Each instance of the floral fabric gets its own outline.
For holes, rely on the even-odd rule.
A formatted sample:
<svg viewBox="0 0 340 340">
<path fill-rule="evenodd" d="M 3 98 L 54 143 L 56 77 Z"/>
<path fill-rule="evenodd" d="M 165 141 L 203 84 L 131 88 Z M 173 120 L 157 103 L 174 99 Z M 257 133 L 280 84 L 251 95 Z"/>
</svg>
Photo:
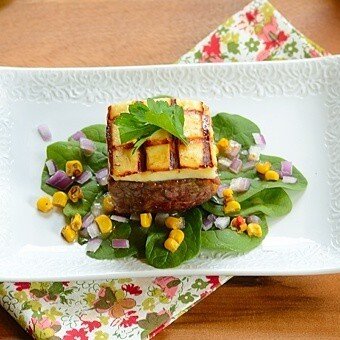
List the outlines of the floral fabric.
<svg viewBox="0 0 340 340">
<path fill-rule="evenodd" d="M 135 279 L 120 279 L 100 281 L 42 282 L 0 283 L 0 303 L 32 337 L 39 339 L 62 339 L 66 340 L 77 339 L 83 340 L 88 339 L 102 340 L 109 339 L 136 339 L 152 337 L 163 329 L 202 299 L 227 281 L 229 277 L 204 276 L 200 277 L 166 277 Z M 309 40 L 294 28 L 269 2 L 256 0 L 230 18 L 178 61 L 182 63 L 254 61 L 292 59 L 316 57 L 327 55 L 325 51 Z"/>
</svg>

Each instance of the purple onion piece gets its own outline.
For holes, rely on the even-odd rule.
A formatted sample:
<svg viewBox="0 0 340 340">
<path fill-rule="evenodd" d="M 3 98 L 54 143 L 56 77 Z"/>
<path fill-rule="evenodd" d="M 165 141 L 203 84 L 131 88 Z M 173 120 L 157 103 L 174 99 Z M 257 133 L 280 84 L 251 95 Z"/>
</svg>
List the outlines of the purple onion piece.
<svg viewBox="0 0 340 340">
<path fill-rule="evenodd" d="M 58 169 L 54 161 L 52 160 L 47 160 L 45 164 L 47 169 L 50 176 L 54 175 L 56 173 Z"/>
<path fill-rule="evenodd" d="M 112 247 L 115 249 L 128 249 L 130 247 L 129 242 L 129 240 L 125 239 L 113 239 L 112 242 Z"/>
<path fill-rule="evenodd" d="M 295 184 L 297 182 L 297 178 L 296 177 L 288 176 L 283 176 L 282 178 L 282 182 L 284 183 L 291 184 Z"/>
<path fill-rule="evenodd" d="M 251 180 L 248 178 L 244 178 L 240 177 L 231 180 L 230 187 L 234 192 L 244 192 L 248 190 L 251 184 Z"/>
<path fill-rule="evenodd" d="M 230 171 L 236 174 L 237 174 L 241 171 L 242 167 L 243 164 L 241 160 L 237 158 L 234 158 L 229 168 Z"/>
<path fill-rule="evenodd" d="M 228 170 L 232 162 L 230 159 L 224 157 L 220 157 L 218 160 L 218 169 L 222 171 Z"/>
<path fill-rule="evenodd" d="M 223 198 L 223 191 L 229 187 L 230 186 L 226 184 L 222 184 L 218 187 L 217 191 L 217 195 L 219 198 Z"/>
<path fill-rule="evenodd" d="M 165 225 L 165 221 L 168 216 L 169 218 L 169 214 L 167 213 L 157 213 L 155 216 L 155 224 L 160 227 Z"/>
<path fill-rule="evenodd" d="M 50 141 L 52 139 L 52 135 L 50 130 L 48 126 L 44 124 L 40 125 L 39 124 L 38 128 L 37 128 L 40 135 L 44 142 L 45 141 Z"/>
<path fill-rule="evenodd" d="M 83 218 L 83 225 L 82 223 L 83 228 L 86 228 L 94 222 L 94 218 L 95 218 L 92 213 L 91 214 L 90 212 L 86 214 Z"/>
<path fill-rule="evenodd" d="M 108 168 L 104 168 L 100 170 L 96 173 L 96 179 L 99 185 L 104 186 L 106 186 L 108 183 Z"/>
<path fill-rule="evenodd" d="M 254 140 L 257 146 L 258 145 L 261 149 L 265 148 L 266 144 L 266 142 L 265 138 L 262 134 L 258 133 L 254 133 L 252 134 L 254 139 Z"/>
<path fill-rule="evenodd" d="M 255 161 L 255 162 L 259 161 L 261 153 L 261 149 L 260 147 L 256 145 L 257 146 L 251 146 L 249 149 L 248 160 L 251 161 Z"/>
<path fill-rule="evenodd" d="M 100 231 L 96 223 L 91 223 L 93 224 L 90 224 L 87 228 L 88 233 L 91 238 L 92 239 L 97 237 L 101 235 Z"/>
<path fill-rule="evenodd" d="M 254 168 L 256 164 L 257 163 L 253 161 L 249 161 L 245 163 L 244 163 L 242 167 L 243 172 L 244 171 L 249 170 Z"/>
<path fill-rule="evenodd" d="M 101 245 L 102 241 L 102 239 L 96 238 L 89 240 L 86 247 L 86 251 L 89 252 L 96 252 L 98 250 Z"/>
<path fill-rule="evenodd" d="M 123 223 L 125 223 L 129 222 L 129 219 L 125 217 L 117 215 L 111 215 L 111 220 Z"/>
<path fill-rule="evenodd" d="M 292 162 L 286 161 L 282 161 L 281 164 L 281 170 L 282 176 L 291 176 L 293 171 L 293 166 Z"/>
<path fill-rule="evenodd" d="M 96 202 L 94 202 L 91 207 L 91 213 L 96 217 L 102 214 L 103 214 L 103 208 L 101 204 L 102 203 Z"/>
<path fill-rule="evenodd" d="M 67 176 L 67 174 L 63 171 L 61 170 L 59 170 L 47 180 L 46 183 L 47 184 L 58 189 L 63 191 L 70 187 L 72 185 L 73 181 L 71 178 Z"/>
<path fill-rule="evenodd" d="M 261 221 L 261 220 L 258 216 L 254 215 L 251 215 L 247 217 L 246 220 L 248 224 L 251 223 L 255 223 L 259 224 Z"/>
<path fill-rule="evenodd" d="M 202 228 L 205 232 L 206 231 L 212 228 L 213 225 L 216 219 L 216 216 L 212 214 L 208 215 L 206 219 L 203 223 Z"/>
<path fill-rule="evenodd" d="M 80 141 L 81 138 L 86 138 L 86 136 L 82 131 L 78 131 L 74 133 L 71 137 L 72 139 L 76 141 Z"/>
<path fill-rule="evenodd" d="M 228 226 L 230 222 L 230 217 L 226 216 L 227 217 L 220 217 L 216 218 L 215 222 L 214 223 L 216 227 L 217 228 L 221 230 L 222 230 L 228 227 Z"/>
<path fill-rule="evenodd" d="M 82 174 L 75 178 L 75 182 L 77 182 L 77 183 L 82 185 L 84 184 L 92 178 L 92 172 L 87 170 L 82 173 Z"/>
<path fill-rule="evenodd" d="M 92 140 L 85 138 L 80 138 L 80 140 L 79 141 L 81 150 L 83 151 L 86 156 L 91 156 L 94 152 L 96 148 L 94 142 Z"/>
<path fill-rule="evenodd" d="M 226 154 L 228 158 L 233 159 L 237 157 L 241 149 L 241 144 L 233 140 L 230 140 L 229 142 L 229 146 L 228 150 Z"/>
</svg>

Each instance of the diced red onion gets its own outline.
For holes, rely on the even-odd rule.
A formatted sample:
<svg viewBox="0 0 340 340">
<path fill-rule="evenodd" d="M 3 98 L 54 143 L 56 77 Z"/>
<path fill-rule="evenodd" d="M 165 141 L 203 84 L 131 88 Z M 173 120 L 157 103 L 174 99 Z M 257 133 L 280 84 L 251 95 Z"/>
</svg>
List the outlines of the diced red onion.
<svg viewBox="0 0 340 340">
<path fill-rule="evenodd" d="M 205 232 L 206 231 L 212 228 L 213 225 L 216 219 L 216 216 L 212 214 L 208 215 L 206 219 L 203 223 L 202 228 Z"/>
<path fill-rule="evenodd" d="M 165 225 L 165 221 L 168 216 L 169 218 L 169 214 L 167 213 L 157 213 L 155 217 L 155 224 L 158 226 L 163 226 Z"/>
<path fill-rule="evenodd" d="M 91 238 L 92 239 L 97 237 L 101 235 L 100 231 L 96 223 L 91 223 L 93 224 L 90 224 L 87 228 L 88 233 Z"/>
<path fill-rule="evenodd" d="M 297 182 L 297 178 L 296 177 L 288 176 L 284 176 L 283 175 L 282 180 L 283 183 L 294 184 Z"/>
<path fill-rule="evenodd" d="M 38 126 L 38 131 L 40 135 L 44 142 L 45 141 L 50 141 L 52 139 L 52 135 L 50 130 L 47 125 L 43 124 Z"/>
<path fill-rule="evenodd" d="M 64 171 L 60 170 L 57 171 L 57 172 L 48 179 L 47 179 L 46 183 L 51 186 L 63 191 L 67 189 L 73 182 L 73 180 L 69 177 L 67 175 Z"/>
<path fill-rule="evenodd" d="M 96 173 L 96 178 L 99 185 L 104 186 L 108 184 L 108 168 L 104 168 L 100 170 Z"/>
<path fill-rule="evenodd" d="M 226 154 L 228 158 L 233 159 L 238 155 L 241 149 L 241 144 L 238 143 L 238 142 L 231 140 L 229 142 L 229 147 Z"/>
<path fill-rule="evenodd" d="M 216 218 L 215 222 L 214 223 L 216 227 L 217 228 L 221 230 L 225 229 L 229 224 L 230 222 L 230 217 L 226 216 L 227 217 L 220 217 Z"/>
<path fill-rule="evenodd" d="M 229 188 L 229 185 L 226 184 L 222 184 L 218 187 L 217 191 L 217 195 L 219 198 L 223 198 L 223 191 L 228 188 Z"/>
<path fill-rule="evenodd" d="M 91 171 L 87 171 L 87 170 L 85 171 L 79 176 L 75 178 L 75 181 L 80 184 L 82 185 L 84 184 L 92 178 L 92 174 Z"/>
<path fill-rule="evenodd" d="M 130 220 L 137 221 L 141 220 L 140 219 L 140 215 L 138 214 L 131 214 L 130 216 Z"/>
<path fill-rule="evenodd" d="M 251 161 L 259 161 L 261 152 L 261 150 L 259 146 L 251 146 L 249 149 L 248 160 Z"/>
<path fill-rule="evenodd" d="M 248 224 L 251 223 L 257 223 L 257 224 L 261 222 L 261 220 L 258 216 L 254 215 L 251 215 L 247 217 L 246 220 Z"/>
<path fill-rule="evenodd" d="M 251 184 L 251 180 L 248 178 L 239 177 L 231 180 L 230 187 L 234 192 L 244 192 L 248 190 Z"/>
<path fill-rule="evenodd" d="M 291 176 L 293 171 L 293 166 L 292 162 L 286 161 L 282 161 L 281 164 L 281 170 L 282 176 Z"/>
<path fill-rule="evenodd" d="M 115 249 L 126 249 L 130 247 L 129 242 L 129 240 L 127 239 L 113 239 L 112 242 L 112 247 Z"/>
<path fill-rule="evenodd" d="M 81 138 L 86 138 L 86 136 L 82 131 L 78 131 L 74 133 L 71 137 L 72 139 L 76 141 L 80 141 Z"/>
<path fill-rule="evenodd" d="M 95 149 L 95 145 L 93 141 L 86 138 L 80 138 L 79 143 L 80 141 L 80 147 L 83 151 L 86 156 L 91 156 L 94 152 L 96 148 Z"/>
<path fill-rule="evenodd" d="M 249 161 L 245 163 L 244 163 L 242 167 L 243 172 L 244 171 L 249 170 L 254 168 L 256 164 L 257 163 L 253 161 Z"/>
<path fill-rule="evenodd" d="M 229 168 L 230 171 L 236 174 L 237 174 L 241 171 L 242 167 L 242 165 L 243 165 L 241 160 L 237 158 L 234 158 Z"/>
<path fill-rule="evenodd" d="M 111 220 L 123 223 L 127 223 L 129 220 L 128 218 L 122 216 L 116 215 L 111 215 Z"/>
<path fill-rule="evenodd" d="M 93 214 L 89 212 L 90 213 L 88 213 L 83 217 L 82 224 L 83 228 L 86 228 L 94 222 L 94 218 L 95 218 Z"/>
<path fill-rule="evenodd" d="M 232 162 L 230 159 L 223 157 L 222 157 L 218 159 L 218 166 L 219 170 L 225 171 L 226 169 L 227 171 Z"/>
<path fill-rule="evenodd" d="M 54 161 L 52 160 L 47 160 L 45 164 L 47 169 L 50 176 L 54 175 L 57 171 L 58 170 L 56 165 Z"/>
<path fill-rule="evenodd" d="M 263 135 L 259 133 L 254 133 L 252 134 L 254 139 L 254 140 L 256 144 L 257 145 L 262 149 L 264 149 L 266 145 L 266 141 Z"/>
<path fill-rule="evenodd" d="M 91 213 L 96 217 L 102 214 L 103 214 L 103 209 L 102 205 L 98 202 L 94 202 L 96 203 L 93 203 L 91 209 Z"/>
<path fill-rule="evenodd" d="M 86 251 L 91 252 L 96 252 L 99 248 L 102 242 L 102 239 L 98 238 L 94 238 L 94 239 L 89 240 L 86 247 Z"/>
</svg>

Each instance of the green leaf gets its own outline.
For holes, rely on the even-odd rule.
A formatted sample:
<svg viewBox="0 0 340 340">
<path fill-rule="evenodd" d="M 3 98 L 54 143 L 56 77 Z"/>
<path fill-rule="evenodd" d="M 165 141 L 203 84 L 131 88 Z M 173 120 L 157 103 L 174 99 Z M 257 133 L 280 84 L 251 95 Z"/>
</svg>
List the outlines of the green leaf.
<svg viewBox="0 0 340 340">
<path fill-rule="evenodd" d="M 96 124 L 94 125 L 88 126 L 81 130 L 86 136 L 89 139 L 95 142 L 97 142 L 104 143 L 106 146 L 106 125 L 102 124 Z"/>
<path fill-rule="evenodd" d="M 229 228 L 222 230 L 216 230 L 202 231 L 202 248 L 206 249 L 213 250 L 228 252 L 237 252 L 242 253 L 247 252 L 255 248 L 260 245 L 263 240 L 268 232 L 268 227 L 264 216 L 258 216 L 261 218 L 262 236 L 261 238 L 255 237 L 251 237 L 244 233 L 240 234 L 234 231 Z"/>
<path fill-rule="evenodd" d="M 212 117 L 215 140 L 220 140 L 221 138 L 225 138 L 234 140 L 241 144 L 243 148 L 247 148 L 254 144 L 254 139 L 251 133 L 259 133 L 260 130 L 256 124 L 245 118 L 241 116 L 227 113 L 220 113 L 213 117 Z"/>
<path fill-rule="evenodd" d="M 59 295 L 64 290 L 63 286 L 61 282 L 53 282 L 51 286 L 49 287 L 48 291 L 49 295 L 55 296 L 53 295 Z"/>
<path fill-rule="evenodd" d="M 185 227 L 183 230 L 185 236 L 183 241 L 176 252 L 172 253 L 164 248 L 164 243 L 168 236 L 168 231 L 160 230 L 162 231 L 151 232 L 148 236 L 146 244 L 146 257 L 149 264 L 157 268 L 171 268 L 180 265 L 181 263 L 194 257 L 199 253 L 201 240 L 200 237 L 201 233 L 200 232 L 202 224 L 202 217 L 199 209 L 195 208 L 184 213 L 185 223 Z"/>
</svg>

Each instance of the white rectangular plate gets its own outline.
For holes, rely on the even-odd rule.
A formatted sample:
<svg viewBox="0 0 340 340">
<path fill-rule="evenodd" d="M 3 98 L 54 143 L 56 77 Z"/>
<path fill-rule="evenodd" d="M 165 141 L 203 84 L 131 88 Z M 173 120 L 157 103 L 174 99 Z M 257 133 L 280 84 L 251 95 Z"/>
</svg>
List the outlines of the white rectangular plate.
<svg viewBox="0 0 340 340">
<path fill-rule="evenodd" d="M 60 280 L 172 275 L 224 274 L 229 275 L 285 275 L 327 273 L 340 271 L 340 56 L 320 59 L 280 62 L 132 67 L 107 68 L 41 69 L 0 68 L 0 280 Z M 59 235 L 64 219 L 56 213 L 50 216 L 42 216 L 36 211 L 35 202 L 40 195 L 40 176 L 47 146 L 37 134 L 37 125 L 46 123 L 52 131 L 54 141 L 67 139 L 69 135 L 83 127 L 96 123 L 105 123 L 106 108 L 109 103 L 136 98 L 142 98 L 162 94 L 204 100 L 211 108 L 213 113 L 224 111 L 240 114 L 256 122 L 266 137 L 268 146 L 266 153 L 281 156 L 292 161 L 308 179 L 309 185 L 305 192 L 293 197 L 294 203 L 293 211 L 287 216 L 278 220 L 269 220 L 270 232 L 260 247 L 245 255 L 230 255 L 218 253 L 203 252 L 196 258 L 174 269 L 158 270 L 134 258 L 110 261 L 97 261 L 86 256 L 84 247 L 77 245 L 67 245 Z"/>
</svg>

